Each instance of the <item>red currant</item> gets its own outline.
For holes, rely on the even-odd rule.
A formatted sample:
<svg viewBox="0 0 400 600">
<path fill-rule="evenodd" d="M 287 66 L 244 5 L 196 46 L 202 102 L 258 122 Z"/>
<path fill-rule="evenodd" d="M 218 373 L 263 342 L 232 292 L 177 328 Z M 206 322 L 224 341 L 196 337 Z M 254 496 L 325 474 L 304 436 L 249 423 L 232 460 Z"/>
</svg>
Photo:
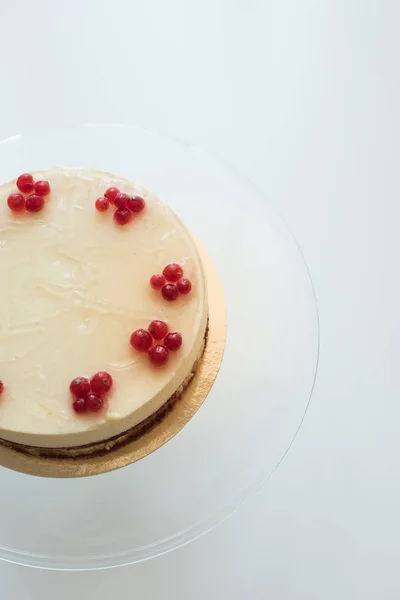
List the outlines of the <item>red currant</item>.
<svg viewBox="0 0 400 600">
<path fill-rule="evenodd" d="M 91 392 L 85 396 L 84 401 L 86 410 L 90 412 L 96 412 L 100 411 L 103 406 L 103 400 L 100 396 L 96 394 Z"/>
<path fill-rule="evenodd" d="M 127 194 L 123 193 L 119 193 L 115 196 L 114 200 L 114 204 L 118 209 L 122 209 L 127 208 L 130 201 L 130 197 Z"/>
<path fill-rule="evenodd" d="M 11 210 L 15 212 L 20 212 L 24 210 L 25 208 L 25 200 L 21 193 L 15 193 L 11 194 L 10 194 L 7 200 L 8 205 Z"/>
<path fill-rule="evenodd" d="M 124 225 L 128 223 L 131 220 L 132 214 L 130 210 L 126 208 L 122 208 L 115 211 L 114 216 L 114 221 L 120 225 Z"/>
<path fill-rule="evenodd" d="M 49 183 L 46 181 L 37 181 L 34 185 L 34 187 L 35 193 L 43 197 L 49 195 L 51 190 L 50 187 Z"/>
<path fill-rule="evenodd" d="M 91 387 L 88 378 L 84 377 L 77 377 L 71 381 L 69 388 L 72 394 L 77 398 L 82 398 L 90 392 Z"/>
<path fill-rule="evenodd" d="M 159 290 L 165 285 L 166 281 L 164 276 L 160 274 L 156 274 L 151 277 L 150 282 L 151 287 L 155 290 Z"/>
<path fill-rule="evenodd" d="M 155 367 L 159 367 L 163 366 L 167 363 L 169 356 L 168 349 L 161 345 L 157 345 L 153 347 L 148 351 L 148 356 L 150 361 Z"/>
<path fill-rule="evenodd" d="M 111 389 L 113 382 L 111 375 L 104 371 L 100 371 L 91 377 L 90 383 L 91 391 L 96 394 L 100 396 L 104 395 L 106 393 Z"/>
<path fill-rule="evenodd" d="M 43 209 L 44 203 L 44 199 L 43 197 L 36 194 L 31 194 L 26 200 L 26 210 L 29 212 L 38 212 Z"/>
<path fill-rule="evenodd" d="M 134 196 L 129 199 L 128 209 L 129 208 L 132 212 L 137 213 L 141 212 L 145 207 L 145 201 L 139 196 Z"/>
<path fill-rule="evenodd" d="M 183 271 L 181 266 L 175 263 L 171 263 L 166 266 L 163 271 L 163 274 L 167 280 L 168 281 L 174 283 L 181 279 L 183 275 Z"/>
<path fill-rule="evenodd" d="M 182 344 L 182 337 L 180 333 L 175 332 L 173 333 L 169 333 L 165 336 L 164 341 L 165 346 L 169 349 L 167 350 L 175 351 L 179 350 Z"/>
<path fill-rule="evenodd" d="M 115 187 L 112 187 L 108 188 L 104 194 L 104 195 L 111 204 L 113 204 L 116 196 L 119 194 L 119 189 Z"/>
<path fill-rule="evenodd" d="M 100 212 L 104 212 L 108 210 L 109 206 L 109 202 L 107 198 L 103 197 L 101 197 L 96 200 L 95 205 L 96 209 Z"/>
<path fill-rule="evenodd" d="M 148 330 L 151 334 L 155 340 L 162 340 L 167 335 L 168 331 L 168 325 L 164 322 L 160 320 L 155 320 L 150 323 Z"/>
<path fill-rule="evenodd" d="M 189 294 L 192 288 L 192 285 L 190 280 L 183 278 L 176 283 L 179 293 L 184 294 L 184 295 Z"/>
<path fill-rule="evenodd" d="M 32 175 L 27 173 L 19 176 L 16 182 L 17 187 L 21 192 L 26 193 L 31 193 L 34 189 L 34 180 Z"/>
<path fill-rule="evenodd" d="M 1 395 L 4 389 L 4 385 L 2 381 L 0 379 L 0 395 Z"/>
<path fill-rule="evenodd" d="M 86 412 L 86 403 L 84 398 L 77 398 L 73 403 L 73 408 L 76 413 L 81 413 L 79 414 Z"/>
<path fill-rule="evenodd" d="M 167 284 L 165 285 L 164 285 L 161 291 L 162 292 L 162 296 L 168 301 L 175 301 L 179 294 L 177 286 L 173 284 Z"/>
<path fill-rule="evenodd" d="M 139 351 L 147 352 L 152 345 L 153 341 L 152 335 L 147 331 L 143 329 L 139 329 L 132 333 L 130 340 L 132 347 Z"/>
</svg>

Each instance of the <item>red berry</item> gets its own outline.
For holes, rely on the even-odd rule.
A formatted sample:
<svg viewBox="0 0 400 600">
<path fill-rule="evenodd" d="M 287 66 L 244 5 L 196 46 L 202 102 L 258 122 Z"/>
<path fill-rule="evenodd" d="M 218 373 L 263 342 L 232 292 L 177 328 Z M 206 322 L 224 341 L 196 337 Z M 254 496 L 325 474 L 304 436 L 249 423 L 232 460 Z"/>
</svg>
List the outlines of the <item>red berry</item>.
<svg viewBox="0 0 400 600">
<path fill-rule="evenodd" d="M 2 381 L 0 379 L 0 395 L 1 395 L 4 389 L 4 385 Z"/>
<path fill-rule="evenodd" d="M 77 377 L 71 381 L 69 388 L 72 394 L 77 398 L 82 398 L 91 391 L 89 379 L 85 377 Z"/>
<path fill-rule="evenodd" d="M 173 333 L 168 333 L 164 339 L 164 343 L 166 347 L 168 350 L 175 351 L 179 350 L 182 344 L 182 337 L 180 333 L 175 332 Z"/>
<path fill-rule="evenodd" d="M 14 194 L 10 194 L 7 200 L 8 205 L 11 210 L 15 212 L 20 212 L 24 210 L 25 208 L 25 200 L 23 196 L 19 193 L 12 193 Z"/>
<path fill-rule="evenodd" d="M 114 201 L 114 205 L 118 208 L 120 209 L 127 208 L 130 201 L 130 197 L 127 194 L 123 193 L 119 193 L 115 196 Z"/>
<path fill-rule="evenodd" d="M 129 208 L 132 212 L 137 213 L 141 212 L 145 207 L 145 201 L 139 196 L 134 196 L 129 199 L 128 209 Z"/>
<path fill-rule="evenodd" d="M 167 284 L 165 285 L 164 285 L 161 291 L 162 292 L 162 296 L 168 301 L 175 301 L 179 294 L 177 286 L 173 284 Z"/>
<path fill-rule="evenodd" d="M 113 382 L 111 375 L 104 371 L 100 371 L 91 377 L 90 383 L 91 391 L 96 394 L 100 396 L 104 395 L 106 393 L 111 389 Z"/>
<path fill-rule="evenodd" d="M 108 188 L 104 194 L 104 195 L 111 204 L 113 204 L 116 196 L 119 194 L 119 189 L 115 187 L 112 187 Z"/>
<path fill-rule="evenodd" d="M 164 322 L 160 320 L 155 320 L 150 323 L 148 330 L 151 334 L 155 340 L 162 340 L 167 335 L 168 331 L 168 325 Z"/>
<path fill-rule="evenodd" d="M 96 200 L 95 205 L 96 209 L 100 212 L 104 212 L 108 210 L 109 206 L 109 202 L 107 198 L 103 197 L 101 197 Z"/>
<path fill-rule="evenodd" d="M 73 403 L 73 408 L 76 413 L 82 413 L 86 412 L 86 403 L 84 398 L 77 398 Z"/>
<path fill-rule="evenodd" d="M 184 295 L 190 293 L 192 286 L 190 280 L 183 278 L 176 283 L 179 293 L 184 294 Z"/>
<path fill-rule="evenodd" d="M 51 190 L 50 191 L 50 186 L 48 182 L 46 181 L 37 181 L 34 185 L 34 187 L 35 193 L 43 197 L 49 195 Z"/>
<path fill-rule="evenodd" d="M 143 329 L 139 329 L 132 333 L 130 340 L 132 347 L 139 351 L 147 352 L 152 345 L 153 341 L 152 335 L 147 331 Z"/>
<path fill-rule="evenodd" d="M 100 411 L 103 406 L 103 400 L 100 396 L 96 394 L 91 392 L 85 396 L 84 401 L 86 410 L 90 412 L 96 412 Z"/>
<path fill-rule="evenodd" d="M 160 274 L 156 274 L 151 277 L 150 282 L 151 287 L 155 290 L 159 290 L 165 285 L 166 281 L 164 276 Z"/>
<path fill-rule="evenodd" d="M 131 220 L 132 214 L 130 210 L 126 208 L 122 208 L 115 211 L 114 216 L 114 221 L 120 225 L 124 225 L 128 223 Z"/>
<path fill-rule="evenodd" d="M 161 345 L 157 345 L 153 347 L 148 351 L 148 356 L 150 361 L 155 367 L 159 367 L 163 366 L 167 363 L 169 356 L 168 349 Z"/>
<path fill-rule="evenodd" d="M 43 197 L 36 194 L 31 194 L 26 200 L 26 210 L 29 212 L 36 212 L 41 211 L 44 205 L 44 199 Z"/>
<path fill-rule="evenodd" d="M 181 266 L 175 263 L 171 263 L 166 266 L 163 271 L 163 274 L 167 280 L 168 281 L 174 283 L 181 279 L 183 275 L 183 271 Z"/>
<path fill-rule="evenodd" d="M 21 192 L 26 193 L 31 193 L 34 189 L 34 180 L 32 175 L 27 173 L 19 176 L 16 182 L 17 187 Z"/>
</svg>

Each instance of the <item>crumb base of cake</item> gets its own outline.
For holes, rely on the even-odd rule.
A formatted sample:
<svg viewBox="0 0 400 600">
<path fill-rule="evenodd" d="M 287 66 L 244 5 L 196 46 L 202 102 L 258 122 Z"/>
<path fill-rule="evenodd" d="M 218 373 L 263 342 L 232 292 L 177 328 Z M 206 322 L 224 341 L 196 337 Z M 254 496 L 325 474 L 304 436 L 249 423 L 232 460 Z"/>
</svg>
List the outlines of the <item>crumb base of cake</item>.
<svg viewBox="0 0 400 600">
<path fill-rule="evenodd" d="M 90 444 L 73 447 L 47 448 L 43 447 L 31 446 L 13 442 L 0 438 L 0 445 L 12 450 L 35 457 L 46 458 L 77 459 L 94 456 L 103 456 L 112 451 L 136 440 L 150 431 L 156 426 L 159 425 L 170 412 L 194 377 L 197 366 L 202 357 L 206 346 L 208 333 L 208 324 L 200 353 L 190 372 L 178 388 L 157 411 L 133 427 L 117 435 L 97 443 Z"/>
</svg>

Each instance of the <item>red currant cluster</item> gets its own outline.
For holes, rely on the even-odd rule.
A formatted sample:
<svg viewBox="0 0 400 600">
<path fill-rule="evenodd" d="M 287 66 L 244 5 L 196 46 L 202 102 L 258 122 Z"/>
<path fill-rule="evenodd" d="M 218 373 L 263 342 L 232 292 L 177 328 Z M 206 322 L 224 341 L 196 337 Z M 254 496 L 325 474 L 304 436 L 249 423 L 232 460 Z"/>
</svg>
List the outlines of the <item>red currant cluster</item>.
<svg viewBox="0 0 400 600">
<path fill-rule="evenodd" d="M 74 398 L 73 405 L 74 411 L 78 413 L 93 412 L 97 412 L 101 410 L 104 404 L 104 397 L 111 389 L 113 382 L 111 375 L 104 371 L 99 371 L 89 379 L 85 377 L 77 377 L 71 381 L 69 388 Z"/>
<path fill-rule="evenodd" d="M 96 209 L 100 212 L 106 212 L 109 208 L 110 204 L 114 205 L 116 209 L 114 213 L 114 219 L 117 224 L 124 225 L 128 223 L 136 213 L 139 213 L 143 211 L 145 207 L 145 201 L 139 196 L 129 196 L 128 194 L 122 193 L 117 187 L 111 187 L 106 190 L 103 197 L 98 198 L 95 203 Z"/>
<path fill-rule="evenodd" d="M 164 299 L 168 301 L 172 301 L 176 300 L 179 294 L 185 295 L 190 293 L 192 286 L 190 279 L 183 278 L 183 270 L 181 266 L 176 263 L 169 263 L 164 269 L 162 274 L 156 274 L 151 277 L 150 282 L 151 287 L 155 290 L 161 290 L 161 293 Z"/>
<path fill-rule="evenodd" d="M 51 190 L 48 182 L 40 180 L 35 182 L 32 175 L 27 173 L 19 176 L 16 182 L 17 188 L 23 193 L 13 193 L 9 195 L 7 202 L 10 209 L 14 212 L 21 212 L 25 210 L 29 212 L 37 212 L 43 209 L 44 203 L 44 197 L 49 195 Z"/>
<path fill-rule="evenodd" d="M 147 352 L 149 360 L 153 366 L 158 367 L 164 366 L 167 362 L 169 358 L 169 351 L 175 351 L 179 350 L 182 344 L 182 337 L 179 332 L 169 333 L 168 325 L 164 322 L 160 320 L 153 320 L 150 324 L 147 330 L 143 329 L 139 329 L 133 332 L 130 338 L 130 345 L 136 350 L 143 352 Z M 154 344 L 155 341 L 163 341 L 163 344 Z"/>
</svg>

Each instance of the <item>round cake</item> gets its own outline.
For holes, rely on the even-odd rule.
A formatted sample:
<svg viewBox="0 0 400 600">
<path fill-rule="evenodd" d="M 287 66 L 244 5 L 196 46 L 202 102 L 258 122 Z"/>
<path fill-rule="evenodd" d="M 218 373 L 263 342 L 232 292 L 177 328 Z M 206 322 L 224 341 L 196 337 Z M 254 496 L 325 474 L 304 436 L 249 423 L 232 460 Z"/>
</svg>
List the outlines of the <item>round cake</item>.
<svg viewBox="0 0 400 600">
<path fill-rule="evenodd" d="M 20 178 L 0 187 L 0 381 L 0 441 L 23 451 L 72 455 L 107 450 L 142 433 L 161 419 L 189 382 L 204 348 L 208 315 L 206 282 L 200 257 L 193 237 L 168 206 L 143 187 L 106 172 L 85 169 L 55 168 Z"/>
</svg>

